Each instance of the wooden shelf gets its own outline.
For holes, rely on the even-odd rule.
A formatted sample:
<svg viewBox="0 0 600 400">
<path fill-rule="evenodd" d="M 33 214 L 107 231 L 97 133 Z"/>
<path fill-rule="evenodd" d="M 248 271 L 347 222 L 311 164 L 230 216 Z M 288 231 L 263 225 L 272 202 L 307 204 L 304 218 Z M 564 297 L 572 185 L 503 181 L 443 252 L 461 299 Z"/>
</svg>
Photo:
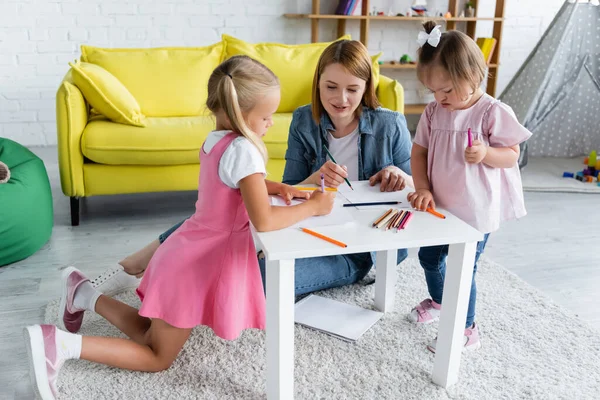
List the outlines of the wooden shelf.
<svg viewBox="0 0 600 400">
<path fill-rule="evenodd" d="M 344 36 L 347 31 L 347 22 L 355 20 L 359 26 L 360 40 L 368 48 L 370 25 L 378 21 L 414 22 L 421 23 L 431 20 L 444 24 L 447 31 L 459 29 L 475 41 L 478 21 L 491 21 L 493 32 L 491 36 L 496 40 L 495 50 L 488 61 L 488 69 L 492 71 L 487 78 L 486 92 L 492 96 L 495 96 L 504 21 L 506 0 L 494 0 L 494 12 L 492 17 L 477 17 L 480 0 L 471 0 L 475 9 L 475 17 L 453 17 L 449 18 L 439 17 L 417 16 L 408 17 L 404 16 L 369 15 L 372 10 L 371 5 L 371 0 L 361 0 L 360 7 L 357 11 L 358 15 L 320 14 L 322 0 L 311 0 L 312 5 L 310 13 L 287 13 L 282 16 L 291 19 L 301 19 L 310 21 L 311 29 L 311 43 L 319 43 L 320 29 L 320 23 L 335 22 L 337 26 L 336 38 Z M 380 64 L 380 69 L 409 70 L 416 70 L 416 64 L 403 64 L 387 61 Z M 405 109 L 405 114 L 421 114 L 425 108 L 426 104 L 406 104 Z M 459 15 L 464 5 L 458 0 L 448 0 L 448 10 L 454 15 Z"/>
<path fill-rule="evenodd" d="M 380 69 L 407 69 L 409 70 L 416 69 L 417 65 L 418 64 L 402 64 L 398 62 L 397 62 L 393 64 L 390 62 L 384 62 L 383 64 L 379 64 Z M 491 64 L 487 66 L 490 68 L 497 68 L 499 64 Z"/>
<path fill-rule="evenodd" d="M 503 21 L 505 18 L 483 17 L 454 17 L 450 18 L 438 17 L 417 17 L 395 16 L 346 15 L 326 14 L 284 14 L 283 17 L 294 19 L 317 19 L 348 20 L 371 20 L 404 21 L 411 21 L 424 22 L 429 20 L 451 22 L 463 22 L 486 21 Z"/>
<path fill-rule="evenodd" d="M 427 104 L 405 104 L 404 109 L 404 113 L 405 115 L 409 115 L 422 114 Z"/>
</svg>

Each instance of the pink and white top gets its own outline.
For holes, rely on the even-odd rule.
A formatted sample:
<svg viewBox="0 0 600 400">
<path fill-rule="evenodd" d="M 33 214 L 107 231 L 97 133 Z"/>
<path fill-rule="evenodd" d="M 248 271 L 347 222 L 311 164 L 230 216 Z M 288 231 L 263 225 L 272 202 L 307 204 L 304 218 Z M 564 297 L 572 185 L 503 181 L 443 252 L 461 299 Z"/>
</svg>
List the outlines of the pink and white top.
<svg viewBox="0 0 600 400">
<path fill-rule="evenodd" d="M 476 164 L 467 163 L 464 156 L 465 149 L 468 145 L 468 128 L 472 130 L 473 140 L 479 140 L 491 147 L 510 147 L 521 143 L 531 137 L 531 132 L 521 125 L 510 107 L 485 93 L 474 105 L 467 109 L 451 111 L 442 107 L 436 101 L 428 104 L 419 122 L 414 143 L 428 149 L 427 172 L 436 206 L 449 211 L 483 233 L 488 233 L 497 230 L 501 222 L 520 218 L 526 215 L 523 196 L 521 178 L 517 162 L 512 168 L 493 168 L 482 163 Z"/>
</svg>

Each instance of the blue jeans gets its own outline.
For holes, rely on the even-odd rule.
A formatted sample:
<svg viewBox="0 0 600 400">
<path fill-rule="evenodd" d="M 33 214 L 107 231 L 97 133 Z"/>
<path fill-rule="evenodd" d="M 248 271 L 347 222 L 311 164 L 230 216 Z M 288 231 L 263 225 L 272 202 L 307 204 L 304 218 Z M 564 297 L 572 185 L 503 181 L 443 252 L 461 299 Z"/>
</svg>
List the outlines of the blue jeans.
<svg viewBox="0 0 600 400">
<path fill-rule="evenodd" d="M 449 245 L 440 245 L 442 246 L 421 247 L 418 254 L 420 263 L 424 270 L 429 293 L 432 300 L 439 304 L 442 302 L 443 289 L 446 267 L 446 260 L 448 253 Z M 484 235 L 484 239 L 477 244 L 472 280 L 469 302 L 465 328 L 469 327 L 473 324 L 475 316 L 476 296 L 476 287 L 475 276 L 477 269 L 477 263 L 485 248 L 490 233 Z"/>
<path fill-rule="evenodd" d="M 359 253 L 354 254 L 295 259 L 295 295 L 297 296 L 320 290 L 347 285 L 358 282 L 366 276 L 374 264 L 374 253 Z M 160 235 L 159 238 L 160 243 L 163 243 L 169 235 L 173 233 L 184 222 L 182 221 Z M 263 283 L 263 289 L 265 286 L 265 259 L 259 259 L 259 265 Z M 397 263 L 401 263 L 408 255 L 406 249 L 399 249 L 397 255 Z"/>
</svg>

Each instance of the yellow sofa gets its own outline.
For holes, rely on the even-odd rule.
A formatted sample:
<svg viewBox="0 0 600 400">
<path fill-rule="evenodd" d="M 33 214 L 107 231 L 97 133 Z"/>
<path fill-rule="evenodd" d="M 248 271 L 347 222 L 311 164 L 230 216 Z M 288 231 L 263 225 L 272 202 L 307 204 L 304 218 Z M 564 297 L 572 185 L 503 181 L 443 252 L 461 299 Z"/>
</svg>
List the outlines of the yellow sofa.
<svg viewBox="0 0 600 400">
<path fill-rule="evenodd" d="M 71 225 L 79 225 L 79 199 L 83 197 L 130 193 L 195 190 L 198 182 L 199 166 L 198 152 L 208 132 L 214 128 L 214 120 L 205 107 L 208 77 L 215 67 L 223 60 L 236 54 L 246 54 L 261 61 L 277 74 L 281 82 L 282 100 L 274 120 L 274 125 L 264 139 L 269 153 L 268 179 L 281 180 L 284 167 L 288 132 L 293 109 L 310 102 L 313 75 L 319 55 L 329 43 L 290 45 L 271 43 L 250 44 L 224 34 L 222 41 L 206 47 L 196 48 L 105 49 L 82 45 L 81 62 L 98 65 L 116 77 L 138 102 L 143 116 L 143 127 L 114 122 L 96 113 L 74 81 L 74 69 L 69 70 L 57 91 L 56 100 L 58 147 L 60 176 L 63 193 L 71 198 Z M 384 107 L 403 112 L 403 89 L 397 81 L 380 75 L 376 55 L 374 61 L 378 97 Z"/>
</svg>

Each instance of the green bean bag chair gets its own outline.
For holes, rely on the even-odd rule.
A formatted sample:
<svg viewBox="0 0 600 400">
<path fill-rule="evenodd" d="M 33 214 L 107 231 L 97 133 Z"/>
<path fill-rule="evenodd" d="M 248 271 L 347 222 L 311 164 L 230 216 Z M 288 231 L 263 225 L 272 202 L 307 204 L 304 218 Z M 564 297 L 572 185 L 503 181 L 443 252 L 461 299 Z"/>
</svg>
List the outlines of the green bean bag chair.
<svg viewBox="0 0 600 400">
<path fill-rule="evenodd" d="M 0 138 L 0 224 L 0 267 L 26 258 L 36 252 L 47 242 L 51 235 L 53 223 L 53 205 L 51 191 L 46 169 L 42 160 L 26 148 L 12 140 Z"/>
</svg>

